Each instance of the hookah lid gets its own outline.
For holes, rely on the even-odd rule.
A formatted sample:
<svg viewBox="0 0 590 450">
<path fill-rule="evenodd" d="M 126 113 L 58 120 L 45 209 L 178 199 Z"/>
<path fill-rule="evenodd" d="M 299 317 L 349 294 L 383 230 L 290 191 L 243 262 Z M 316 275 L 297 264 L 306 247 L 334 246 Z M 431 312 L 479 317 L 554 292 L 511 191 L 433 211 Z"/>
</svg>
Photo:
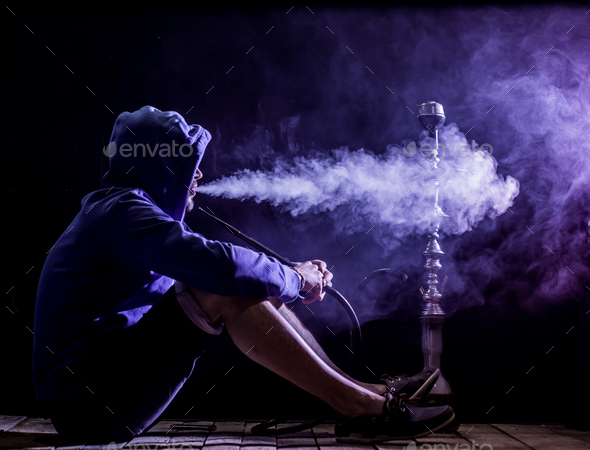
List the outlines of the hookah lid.
<svg viewBox="0 0 590 450">
<path fill-rule="evenodd" d="M 419 108 L 417 116 L 428 115 L 437 115 L 445 118 L 444 110 L 442 104 L 433 101 L 430 101 L 417 105 Z"/>
<path fill-rule="evenodd" d="M 446 118 L 442 104 L 433 101 L 429 101 L 424 103 L 416 106 L 419 107 L 417 115 L 421 125 L 425 128 L 429 130 L 433 134 L 435 134 L 433 130 L 441 127 L 444 123 Z"/>
</svg>

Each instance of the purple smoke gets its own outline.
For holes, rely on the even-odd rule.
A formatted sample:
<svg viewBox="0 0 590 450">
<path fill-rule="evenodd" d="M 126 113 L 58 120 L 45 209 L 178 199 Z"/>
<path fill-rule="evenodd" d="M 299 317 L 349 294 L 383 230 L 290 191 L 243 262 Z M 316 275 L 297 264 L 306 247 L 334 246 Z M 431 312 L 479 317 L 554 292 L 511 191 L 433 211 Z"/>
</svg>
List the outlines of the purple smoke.
<svg viewBox="0 0 590 450">
<path fill-rule="evenodd" d="M 414 142 L 402 149 L 398 146 L 391 146 L 380 156 L 361 150 L 354 151 L 344 148 L 333 150 L 330 155 L 317 155 L 313 158 L 296 158 L 292 161 L 279 160 L 271 171 L 255 171 L 245 170 L 200 187 L 199 192 L 211 195 L 243 200 L 252 199 L 258 203 L 268 202 L 295 217 L 304 214 L 324 214 L 324 219 L 332 221 L 336 232 L 349 234 L 366 231 L 367 220 L 371 225 L 372 237 L 381 245 L 386 253 L 391 253 L 406 236 L 426 235 L 435 219 L 434 194 L 434 177 L 441 176 L 440 200 L 447 217 L 443 231 L 452 234 L 461 234 L 471 229 L 486 216 L 493 218 L 506 212 L 518 194 L 518 182 L 508 174 L 505 180 L 496 173 L 497 162 L 490 153 L 491 147 L 471 148 L 455 124 L 449 124 L 439 132 L 442 143 L 439 152 L 442 162 L 439 169 L 434 168 L 433 141 L 425 136 L 418 148 Z"/>
<path fill-rule="evenodd" d="M 421 254 L 407 253 L 417 235 L 425 234 L 427 211 L 420 209 L 427 200 L 429 159 L 416 155 L 409 159 L 402 150 L 430 140 L 416 122 L 415 105 L 432 99 L 444 105 L 448 123 L 441 133 L 441 143 L 491 144 L 493 159 L 441 156 L 440 166 L 445 178 L 441 186 L 441 207 L 451 217 L 442 223 L 444 256 L 440 275 L 450 275 L 444 302 L 449 312 L 487 301 L 501 303 L 509 296 L 530 311 L 542 311 L 545 304 L 579 298 L 587 290 L 590 216 L 590 142 L 590 14 L 578 6 L 523 6 L 510 9 L 495 8 L 396 10 L 357 9 L 353 11 L 318 10 L 314 16 L 295 9 L 284 23 L 281 45 L 294 51 L 288 64 L 270 44 L 258 57 L 266 80 L 273 80 L 273 88 L 260 91 L 259 122 L 252 139 L 234 143 L 234 154 L 217 155 L 219 164 L 233 164 L 233 175 L 204 186 L 203 192 L 236 198 L 253 197 L 297 214 L 309 227 L 329 221 L 335 235 L 362 234 L 372 225 L 381 252 L 367 251 L 342 270 L 357 284 L 380 257 L 383 266 L 420 265 Z M 363 163 L 383 181 L 372 188 L 368 179 L 358 180 L 349 169 Z M 304 183 L 306 174 L 333 173 L 315 184 Z M 247 190 L 233 191 L 231 185 L 243 179 L 251 182 Z M 288 97 L 297 103 L 293 108 L 273 107 Z M 289 178 L 297 185 L 298 193 L 281 184 Z M 405 195 L 419 176 L 424 184 Z M 285 76 L 300 63 L 299 76 Z M 351 179 L 348 187 L 336 180 Z M 384 216 L 392 205 L 391 217 Z M 397 204 L 399 215 L 392 216 Z"/>
</svg>

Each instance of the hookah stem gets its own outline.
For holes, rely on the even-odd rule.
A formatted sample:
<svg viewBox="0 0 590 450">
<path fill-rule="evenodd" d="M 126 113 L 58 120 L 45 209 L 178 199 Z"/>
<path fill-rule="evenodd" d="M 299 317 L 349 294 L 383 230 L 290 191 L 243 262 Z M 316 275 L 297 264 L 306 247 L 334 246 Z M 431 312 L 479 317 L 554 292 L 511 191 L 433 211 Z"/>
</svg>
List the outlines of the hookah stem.
<svg viewBox="0 0 590 450">
<path fill-rule="evenodd" d="M 203 208 L 199 207 L 198 209 L 199 211 L 220 224 L 226 227 L 230 232 L 259 250 L 275 258 L 284 264 L 290 267 L 294 267 L 296 264 L 284 257 L 275 252 L 261 243 L 246 235 L 236 228 L 204 210 Z"/>
<path fill-rule="evenodd" d="M 200 207 L 197 210 L 225 227 L 233 234 L 251 245 L 255 248 L 264 253 L 275 258 L 284 264 L 290 267 L 295 267 L 296 264 L 267 247 L 265 245 L 246 235 L 236 228 L 220 219 Z M 322 290 L 332 295 L 338 292 L 329 286 L 324 286 Z"/>
<path fill-rule="evenodd" d="M 440 218 L 438 214 L 439 189 L 439 179 L 435 172 L 435 209 L 436 217 L 434 227 L 435 225 L 435 232 L 438 232 L 440 225 Z M 438 157 L 438 130 L 439 129 L 435 128 L 435 149 L 436 153 L 435 158 L 435 171 L 438 170 L 438 163 L 440 160 Z"/>
</svg>

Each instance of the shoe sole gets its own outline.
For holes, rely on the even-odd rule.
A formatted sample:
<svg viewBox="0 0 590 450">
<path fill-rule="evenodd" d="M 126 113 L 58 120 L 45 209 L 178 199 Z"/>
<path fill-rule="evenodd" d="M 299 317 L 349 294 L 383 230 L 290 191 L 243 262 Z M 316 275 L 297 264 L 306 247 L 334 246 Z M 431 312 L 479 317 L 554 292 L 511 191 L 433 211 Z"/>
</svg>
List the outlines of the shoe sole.
<svg viewBox="0 0 590 450">
<path fill-rule="evenodd" d="M 452 424 L 455 419 L 455 413 L 446 421 L 440 425 L 429 430 L 429 429 L 421 433 L 414 434 L 403 436 L 384 436 L 384 435 L 373 437 L 364 437 L 359 433 L 352 433 L 346 437 L 336 437 L 336 442 L 353 443 L 364 444 L 386 442 L 386 441 L 412 439 L 423 437 L 443 429 Z"/>
<path fill-rule="evenodd" d="M 430 391 L 437 380 L 440 374 L 440 370 L 438 367 L 431 375 L 413 395 L 409 399 L 410 401 L 414 401 L 418 399 L 424 400 L 425 397 Z"/>
</svg>

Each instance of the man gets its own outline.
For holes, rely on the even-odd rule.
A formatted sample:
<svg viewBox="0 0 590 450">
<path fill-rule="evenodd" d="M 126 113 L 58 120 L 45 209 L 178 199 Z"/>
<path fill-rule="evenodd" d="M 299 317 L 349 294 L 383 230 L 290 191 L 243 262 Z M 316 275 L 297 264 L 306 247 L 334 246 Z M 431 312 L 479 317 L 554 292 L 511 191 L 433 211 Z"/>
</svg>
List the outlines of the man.
<svg viewBox="0 0 590 450">
<path fill-rule="evenodd" d="M 33 376 L 38 398 L 45 403 L 57 431 L 66 438 L 87 440 L 120 441 L 132 438 L 155 421 L 183 385 L 210 338 L 226 328 L 235 345 L 251 359 L 323 400 L 343 415 L 336 432 L 343 439 L 375 440 L 395 436 L 424 434 L 446 426 L 455 418 L 451 407 L 424 408 L 413 407 L 410 415 L 403 396 L 392 395 L 384 384 L 367 384 L 354 380 L 337 368 L 285 304 L 304 297 L 307 303 L 323 299 L 323 286 L 331 285 L 332 275 L 321 260 L 306 261 L 291 269 L 275 259 L 236 245 L 209 240 L 191 231 L 184 221 L 186 211 L 192 209 L 198 180 L 203 176 L 198 167 L 211 136 L 202 126 L 189 126 L 179 114 L 146 106 L 132 113 L 122 113 L 116 120 L 109 147 L 109 169 L 104 178 L 105 188 L 91 193 L 82 200 L 82 208 L 48 255 L 39 284 L 35 315 Z M 430 388 L 436 377 L 430 376 L 421 386 Z"/>
</svg>

